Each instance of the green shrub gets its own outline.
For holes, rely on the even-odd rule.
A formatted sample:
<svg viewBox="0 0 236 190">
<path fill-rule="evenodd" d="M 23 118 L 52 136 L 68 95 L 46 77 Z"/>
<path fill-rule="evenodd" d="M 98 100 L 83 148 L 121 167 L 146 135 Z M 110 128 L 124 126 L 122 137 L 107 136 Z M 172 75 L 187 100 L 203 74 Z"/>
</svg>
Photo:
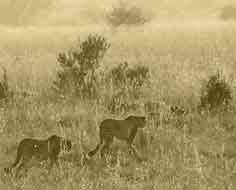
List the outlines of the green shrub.
<svg viewBox="0 0 236 190">
<path fill-rule="evenodd" d="M 148 20 L 144 15 L 143 11 L 140 8 L 136 7 L 128 7 L 128 5 L 122 1 L 119 1 L 118 5 L 114 7 L 113 8 L 106 16 L 106 19 L 109 24 L 116 27 L 122 25 L 141 25 L 147 22 L 148 22 Z"/>
<path fill-rule="evenodd" d="M 111 80 L 113 86 L 118 87 L 123 87 L 125 86 L 127 82 L 127 78 L 126 75 L 128 67 L 128 63 L 126 62 L 123 63 L 121 63 L 116 67 L 112 68 L 112 69 L 109 74 L 108 72 L 107 79 L 110 81 Z"/>
<path fill-rule="evenodd" d="M 122 91 L 117 91 L 113 94 L 112 95 L 108 101 L 108 108 L 109 112 L 113 114 L 117 114 L 117 113 L 119 114 L 127 111 L 127 104 L 128 98 L 127 94 Z"/>
<path fill-rule="evenodd" d="M 148 81 L 149 77 L 149 70 L 146 66 L 140 65 L 135 65 L 134 67 L 130 67 L 128 63 L 129 62 L 122 62 L 124 63 L 120 63 L 117 67 L 115 67 L 109 72 L 107 76 L 107 80 L 111 82 L 114 87 L 119 89 L 123 89 L 127 87 L 131 90 L 133 91 L 138 90 L 144 85 L 144 83 Z"/>
<path fill-rule="evenodd" d="M 109 99 L 106 99 L 107 107 L 110 113 L 115 114 L 119 114 L 117 115 L 124 114 L 125 114 L 131 111 L 136 111 L 139 107 L 139 105 L 135 103 L 134 99 L 132 99 L 126 91 L 115 91 Z"/>
<path fill-rule="evenodd" d="M 112 69 L 111 70 L 106 76 L 106 80 L 113 88 L 113 94 L 108 104 L 108 111 L 109 109 L 112 113 L 119 112 L 117 113 L 122 112 L 130 110 L 134 110 L 136 106 L 134 103 L 135 99 L 139 98 L 140 92 L 141 87 L 146 83 L 149 81 L 149 69 L 145 66 L 141 65 L 137 65 L 132 67 L 131 68 L 127 62 L 125 62 L 121 63 Z"/>
<path fill-rule="evenodd" d="M 208 110 L 212 112 L 212 111 L 216 111 L 220 109 L 221 108 L 226 109 L 229 104 L 232 98 L 232 94 L 230 86 L 227 83 L 224 78 L 221 78 L 219 73 L 218 73 L 209 77 L 209 80 L 203 85 L 201 93 L 200 102 L 200 107 Z"/>
<path fill-rule="evenodd" d="M 105 53 L 110 46 L 106 39 L 98 35 L 89 35 L 87 39 L 79 44 L 79 47 L 73 49 L 65 53 L 60 53 L 58 57 L 58 62 L 60 65 L 60 69 L 57 73 L 57 78 L 54 82 L 54 86 L 58 93 L 64 96 L 67 95 L 78 96 L 81 98 L 91 98 L 96 96 L 98 84 L 97 76 L 96 71 L 99 66 L 100 61 L 103 57 Z"/>
<path fill-rule="evenodd" d="M 133 68 L 128 68 L 126 75 L 127 75 L 128 83 L 128 84 L 132 86 L 132 88 L 136 90 L 137 89 L 141 88 L 144 84 L 144 83 L 148 81 L 149 77 L 149 71 L 148 67 L 142 65 L 138 65 Z"/>
</svg>

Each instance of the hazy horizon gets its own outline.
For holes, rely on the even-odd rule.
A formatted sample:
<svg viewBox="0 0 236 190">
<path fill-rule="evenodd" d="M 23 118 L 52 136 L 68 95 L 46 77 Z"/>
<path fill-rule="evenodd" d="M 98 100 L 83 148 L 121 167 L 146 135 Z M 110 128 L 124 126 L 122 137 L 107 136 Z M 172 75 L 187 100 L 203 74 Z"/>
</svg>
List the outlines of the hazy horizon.
<svg viewBox="0 0 236 190">
<path fill-rule="evenodd" d="M 104 14 L 114 6 L 118 4 L 120 0 L 105 0 L 101 2 L 97 0 L 83 0 L 79 1 L 69 0 L 42 0 L 39 2 L 31 0 L 24 0 L 20 2 L 15 0 L 1 0 L 0 5 L 0 25 L 46 25 L 50 26 L 63 25 L 91 24 L 100 24 L 104 23 Z M 140 0 L 136 0 L 131 2 L 122 1 L 129 6 L 135 6 L 140 8 L 144 11 L 146 15 L 150 17 L 153 22 L 165 22 L 176 21 L 178 22 L 192 20 L 213 20 L 217 19 L 221 8 L 227 5 L 235 5 L 232 0 L 228 0 L 223 2 L 219 0 L 209 0 L 206 2 L 202 0 L 197 1 L 181 0 L 176 3 L 168 0 L 162 0 L 156 1 L 152 0 L 147 3 Z"/>
</svg>

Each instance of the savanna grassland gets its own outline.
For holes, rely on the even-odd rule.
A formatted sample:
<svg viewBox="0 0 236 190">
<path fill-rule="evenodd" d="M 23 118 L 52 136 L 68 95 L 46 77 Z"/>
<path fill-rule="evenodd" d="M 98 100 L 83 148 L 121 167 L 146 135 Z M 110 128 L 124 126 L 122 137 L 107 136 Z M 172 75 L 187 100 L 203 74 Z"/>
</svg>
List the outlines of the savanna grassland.
<svg viewBox="0 0 236 190">
<path fill-rule="evenodd" d="M 38 27 L 7 28 L 1 27 L 0 32 L 0 64 L 6 67 L 10 89 L 14 92 L 27 92 L 27 96 L 17 93 L 10 104 L 1 107 L 0 116 L 0 164 L 1 170 L 0 189 L 40 189 L 92 189 L 149 189 L 172 190 L 176 189 L 201 190 L 208 189 L 213 190 L 236 189 L 236 181 L 235 169 L 236 155 L 235 110 L 215 116 L 206 114 L 202 115 L 193 110 L 199 103 L 201 84 L 212 74 L 219 71 L 230 85 L 233 92 L 233 106 L 235 102 L 236 58 L 235 54 L 236 44 L 236 26 L 232 23 L 187 23 L 181 24 L 148 24 L 141 27 L 112 29 L 104 26 L 68 27 L 36 28 Z M 85 164 L 81 163 L 83 153 L 87 152 L 95 146 L 98 140 L 98 124 L 107 117 L 122 118 L 130 114 L 145 114 L 141 108 L 122 115 L 110 115 L 104 104 L 107 96 L 101 96 L 97 102 L 75 99 L 56 100 L 52 87 L 58 67 L 57 60 L 58 53 L 66 51 L 76 44 L 78 38 L 85 39 L 87 35 L 96 33 L 105 36 L 111 45 L 101 63 L 101 69 L 105 72 L 120 62 L 127 61 L 131 64 L 144 64 L 150 69 L 150 85 L 142 88 L 141 98 L 137 99 L 136 103 L 141 105 L 148 101 L 165 102 L 166 105 L 179 105 L 191 110 L 184 118 L 171 120 L 168 124 L 160 122 L 160 127 L 148 120 L 146 128 L 138 133 L 135 143 L 137 148 L 146 161 L 140 163 L 128 154 L 123 143 L 116 141 L 113 146 L 114 151 L 119 146 L 122 151 L 118 151 L 114 160 L 106 165 L 101 161 L 97 155 Z M 64 156 L 60 163 L 60 168 L 55 168 L 49 173 L 41 167 L 33 167 L 24 178 L 17 179 L 5 176 L 2 169 L 14 161 L 16 153 L 16 147 L 20 140 L 26 137 L 45 138 L 54 133 L 71 139 L 74 145 L 71 153 Z M 57 122 L 62 119 L 68 122 L 61 127 Z M 163 115 L 167 113 L 163 107 Z"/>
</svg>

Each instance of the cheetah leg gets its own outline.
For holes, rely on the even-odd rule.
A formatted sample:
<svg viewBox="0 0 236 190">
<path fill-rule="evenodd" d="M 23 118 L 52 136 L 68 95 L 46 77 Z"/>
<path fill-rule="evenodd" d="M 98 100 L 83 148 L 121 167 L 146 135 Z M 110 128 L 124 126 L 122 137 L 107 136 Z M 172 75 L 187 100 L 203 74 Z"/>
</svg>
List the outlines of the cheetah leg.
<svg viewBox="0 0 236 190">
<path fill-rule="evenodd" d="M 49 169 L 52 169 L 55 163 L 56 167 L 60 168 L 59 167 L 59 164 L 58 157 L 53 156 L 50 160 L 50 165 Z"/>
<path fill-rule="evenodd" d="M 106 139 L 104 144 L 102 148 L 101 149 L 101 157 L 103 160 L 106 153 L 107 153 L 109 149 L 111 144 L 112 144 L 113 140 L 113 139 L 114 138 L 110 137 Z"/>
<path fill-rule="evenodd" d="M 136 146 L 134 146 L 131 144 L 127 145 L 129 146 L 129 148 L 133 153 L 136 158 L 139 162 L 143 161 L 143 160 L 138 152 L 135 147 Z"/>
<path fill-rule="evenodd" d="M 22 162 L 18 167 L 16 170 L 15 177 L 18 178 L 21 170 L 24 168 L 25 169 L 25 173 L 27 173 L 28 170 L 27 169 L 25 166 L 26 166 L 25 163 L 26 162 Z"/>
</svg>

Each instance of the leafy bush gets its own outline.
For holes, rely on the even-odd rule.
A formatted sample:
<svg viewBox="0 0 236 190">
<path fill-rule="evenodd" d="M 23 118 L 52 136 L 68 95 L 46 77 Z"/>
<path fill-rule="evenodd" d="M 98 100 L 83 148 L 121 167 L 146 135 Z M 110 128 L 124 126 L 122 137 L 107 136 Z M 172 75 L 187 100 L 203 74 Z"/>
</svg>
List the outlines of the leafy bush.
<svg viewBox="0 0 236 190">
<path fill-rule="evenodd" d="M 141 65 L 137 65 L 133 67 L 129 67 L 129 64 L 126 62 L 122 62 L 124 63 L 120 63 L 117 67 L 113 68 L 107 76 L 107 80 L 111 80 L 112 84 L 115 88 L 123 89 L 127 87 L 129 87 L 130 90 L 134 91 L 140 89 L 143 85 L 144 83 L 148 81 L 149 77 L 149 69 L 145 66 Z"/>
<path fill-rule="evenodd" d="M 236 20 L 236 7 L 228 5 L 229 6 L 226 6 L 222 8 L 220 18 L 223 20 L 228 20 L 232 19 Z"/>
<path fill-rule="evenodd" d="M 62 70 L 58 71 L 56 80 L 54 83 L 56 91 L 62 95 L 69 94 L 73 96 L 78 96 L 82 98 L 87 97 L 91 98 L 96 96 L 97 91 L 97 87 L 98 83 L 97 79 L 96 70 L 99 66 L 100 61 L 103 57 L 105 53 L 110 46 L 106 39 L 98 35 L 89 35 L 87 39 L 81 42 L 78 47 L 71 50 L 66 53 L 60 53 L 58 57 L 58 61 Z"/>
<path fill-rule="evenodd" d="M 122 63 L 121 62 L 118 66 L 113 68 L 110 72 L 109 74 L 108 72 L 107 79 L 110 80 L 111 80 L 113 86 L 117 87 L 121 87 L 125 86 L 127 81 L 126 74 L 128 66 L 128 63 L 126 62 Z"/>
<path fill-rule="evenodd" d="M 201 92 L 200 103 L 200 107 L 206 109 L 207 109 L 210 111 L 215 111 L 219 109 L 220 108 L 227 108 L 232 98 L 232 94 L 230 86 L 227 83 L 224 78 L 221 78 L 219 73 L 218 73 L 209 77 L 209 80 L 204 84 Z"/>
<path fill-rule="evenodd" d="M 125 112 L 127 109 L 127 101 L 128 99 L 127 94 L 126 94 L 122 91 L 118 91 L 113 94 L 112 95 L 109 101 L 108 102 L 108 110 L 112 113 L 114 114 L 119 113 Z"/>
<path fill-rule="evenodd" d="M 138 98 L 140 94 L 140 90 L 143 85 L 148 82 L 149 76 L 149 69 L 146 67 L 141 65 L 137 65 L 133 67 L 129 67 L 129 64 L 126 62 L 122 62 L 124 63 L 120 63 L 117 67 L 115 67 L 107 74 L 106 79 L 107 82 L 112 85 L 114 91 L 110 101 L 109 100 L 108 110 L 109 110 L 113 113 L 119 112 L 118 113 L 130 110 L 135 110 L 136 105 L 131 102 Z"/>
<path fill-rule="evenodd" d="M 138 89 L 142 87 L 144 83 L 148 81 L 149 77 L 149 70 L 146 66 L 140 65 L 138 65 L 133 68 L 128 68 L 126 75 L 128 80 L 128 84 L 132 86 L 133 89 Z"/>
<path fill-rule="evenodd" d="M 147 22 L 148 22 L 148 20 L 144 15 L 143 11 L 139 8 L 135 7 L 128 7 L 123 1 L 119 1 L 118 5 L 111 10 L 106 16 L 107 22 L 113 26 L 118 27 L 116 26 L 125 25 L 141 25 Z"/>
<path fill-rule="evenodd" d="M 139 107 L 140 106 L 133 101 L 135 100 L 131 98 L 126 92 L 127 91 L 115 91 L 109 99 L 108 98 L 106 102 L 107 104 L 108 102 L 107 107 L 110 113 L 115 114 L 126 114 L 128 112 L 137 110 Z"/>
</svg>

